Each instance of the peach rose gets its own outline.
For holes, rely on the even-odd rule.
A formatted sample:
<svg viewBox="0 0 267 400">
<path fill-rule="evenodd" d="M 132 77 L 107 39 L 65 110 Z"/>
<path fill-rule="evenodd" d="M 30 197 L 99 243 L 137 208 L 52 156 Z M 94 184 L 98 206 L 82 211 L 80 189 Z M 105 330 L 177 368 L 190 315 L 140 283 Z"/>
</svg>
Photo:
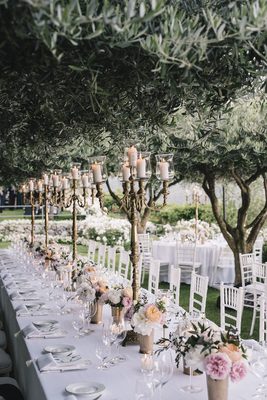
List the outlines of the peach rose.
<svg viewBox="0 0 267 400">
<path fill-rule="evenodd" d="M 160 310 L 154 305 L 150 305 L 146 308 L 145 313 L 145 315 L 148 320 L 152 322 L 159 323 L 160 323 L 162 318 L 162 314 Z"/>
<path fill-rule="evenodd" d="M 102 294 L 108 291 L 109 290 L 107 282 L 101 281 L 99 281 L 99 292 Z"/>
<path fill-rule="evenodd" d="M 126 287 L 128 288 L 124 288 L 122 292 L 122 296 L 124 297 L 128 297 L 132 299 L 133 295 L 133 292 L 131 287 Z"/>
<path fill-rule="evenodd" d="M 239 361 L 242 357 L 242 353 L 241 351 L 236 345 L 232 344 L 226 344 L 222 346 L 221 346 L 219 350 L 221 352 L 227 354 L 227 355 L 233 363 L 234 362 Z"/>
</svg>

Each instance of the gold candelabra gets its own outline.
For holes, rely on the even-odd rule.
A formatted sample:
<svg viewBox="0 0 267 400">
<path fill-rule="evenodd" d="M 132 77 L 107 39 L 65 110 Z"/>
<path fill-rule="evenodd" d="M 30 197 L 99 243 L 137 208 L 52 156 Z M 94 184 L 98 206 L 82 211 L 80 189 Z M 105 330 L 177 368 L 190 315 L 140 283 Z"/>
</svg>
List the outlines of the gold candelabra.
<svg viewBox="0 0 267 400">
<path fill-rule="evenodd" d="M 138 227 L 138 214 L 141 213 L 144 208 L 149 207 L 146 198 L 146 182 L 150 179 L 152 174 L 150 164 L 150 153 L 146 152 L 138 153 L 136 147 L 132 146 L 126 150 L 126 153 L 120 168 L 119 175 L 122 182 L 123 192 L 123 196 L 121 199 L 121 208 L 126 212 L 129 217 L 129 221 L 131 225 L 131 249 L 130 258 L 132 266 L 132 278 L 133 300 L 135 303 L 139 297 L 139 285 L 138 266 L 140 255 L 139 256 Z M 174 174 L 173 161 L 173 154 L 162 154 L 160 155 L 156 155 L 156 175 L 158 179 L 162 181 L 163 185 L 162 192 L 163 202 L 163 206 L 165 206 L 167 201 L 167 197 L 169 193 L 168 188 L 169 181 L 173 178 Z M 98 194 L 101 201 L 101 195 Z"/>
</svg>

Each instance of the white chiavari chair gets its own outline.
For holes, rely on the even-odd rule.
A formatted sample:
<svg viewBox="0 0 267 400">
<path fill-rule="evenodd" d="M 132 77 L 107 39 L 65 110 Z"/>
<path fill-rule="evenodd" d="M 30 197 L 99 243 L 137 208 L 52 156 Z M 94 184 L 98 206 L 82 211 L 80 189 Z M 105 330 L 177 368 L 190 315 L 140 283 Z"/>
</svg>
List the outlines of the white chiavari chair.
<svg viewBox="0 0 267 400">
<path fill-rule="evenodd" d="M 139 250 L 140 254 L 142 254 L 142 265 L 141 282 L 144 283 L 145 274 L 149 272 L 152 254 L 152 250 L 150 237 L 149 233 L 145 234 L 138 234 L 138 238 Z"/>
<path fill-rule="evenodd" d="M 189 312 L 194 312 L 194 311 L 198 312 L 205 313 L 208 287 L 209 277 L 202 276 L 197 274 L 194 272 L 192 272 L 191 277 L 190 295 L 189 304 Z"/>
<path fill-rule="evenodd" d="M 194 272 L 198 273 L 201 266 L 200 262 L 196 261 L 196 246 L 195 244 L 187 243 L 182 243 L 177 241 L 176 244 L 176 266 L 180 268 L 181 270 L 181 274 L 190 276 L 191 273 Z"/>
<path fill-rule="evenodd" d="M 116 262 L 117 248 L 115 247 L 108 246 L 107 249 L 107 253 L 106 262 L 105 264 L 108 270 L 114 273 L 116 268 Z"/>
<path fill-rule="evenodd" d="M 173 296 L 175 304 L 179 306 L 180 294 L 181 273 L 181 269 L 176 267 L 172 265 L 170 268 L 170 285 L 169 287 L 173 294 Z"/>
<path fill-rule="evenodd" d="M 130 263 L 130 259 L 128 251 L 121 249 L 119 259 L 118 274 L 124 278 L 124 279 L 128 279 L 128 275 Z"/>
<path fill-rule="evenodd" d="M 96 251 L 98 243 L 97 242 L 93 240 L 89 240 L 88 249 L 88 259 L 93 262 L 95 262 Z"/>
<path fill-rule="evenodd" d="M 267 305 L 266 296 L 262 295 L 259 299 L 260 307 L 260 314 L 259 333 L 259 341 L 262 342 L 266 342 L 267 340 Z"/>
<path fill-rule="evenodd" d="M 235 266 L 234 257 L 232 251 L 228 245 L 226 245 L 222 248 L 221 248 L 219 257 L 217 265 L 214 267 L 211 280 L 211 285 L 216 286 L 220 285 L 222 273 L 227 269 L 227 270 L 232 269 L 234 272 Z M 225 282 L 228 284 L 232 284 L 233 282 L 228 281 L 230 282 Z"/>
<path fill-rule="evenodd" d="M 159 282 L 160 264 L 160 260 L 156 260 L 152 259 L 152 261 L 150 267 L 148 285 L 148 291 L 157 296 L 158 291 L 159 287 Z"/>
<path fill-rule="evenodd" d="M 220 285 L 220 324 L 222 329 L 224 330 L 231 326 L 237 329 L 238 332 L 241 333 L 241 328 L 243 308 L 243 300 L 244 292 L 242 287 L 238 288 L 232 286 L 224 285 L 222 282 Z"/>
<path fill-rule="evenodd" d="M 101 243 L 98 243 L 98 247 L 97 260 L 97 264 L 100 265 L 104 266 L 106 261 L 106 245 Z"/>
</svg>

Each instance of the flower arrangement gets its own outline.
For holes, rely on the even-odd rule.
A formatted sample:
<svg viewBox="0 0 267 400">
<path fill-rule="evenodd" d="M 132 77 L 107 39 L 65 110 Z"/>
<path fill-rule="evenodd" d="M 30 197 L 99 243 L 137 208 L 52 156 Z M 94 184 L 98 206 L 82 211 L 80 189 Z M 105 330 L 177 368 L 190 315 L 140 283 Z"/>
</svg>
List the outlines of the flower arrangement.
<svg viewBox="0 0 267 400">
<path fill-rule="evenodd" d="M 100 301 L 104 303 L 109 304 L 112 306 L 128 309 L 132 306 L 133 300 L 132 301 L 133 295 L 132 288 L 130 287 L 123 287 L 123 285 L 116 285 L 111 288 L 107 291 L 101 296 Z"/>
<path fill-rule="evenodd" d="M 144 335 L 150 335 L 153 329 L 164 325 L 165 321 L 166 304 L 163 300 L 159 300 L 154 303 L 148 303 L 146 298 L 138 302 L 134 307 L 133 314 L 131 320 L 131 325 L 133 326 L 133 330 L 137 333 Z"/>
<path fill-rule="evenodd" d="M 192 323 L 192 330 L 188 331 L 181 336 L 175 332 L 171 334 L 169 339 L 161 339 L 159 343 L 164 344 L 164 348 L 174 348 L 176 353 L 176 362 L 178 366 L 182 357 L 184 358 L 185 366 L 197 370 L 205 372 L 212 380 L 222 380 L 230 376 L 231 382 L 237 382 L 244 378 L 248 371 L 248 366 L 246 360 L 246 350 L 242 344 L 240 337 L 231 327 L 227 332 L 216 331 L 211 327 L 199 322 L 197 325 Z"/>
<path fill-rule="evenodd" d="M 94 301 L 96 296 L 96 292 L 94 288 L 90 284 L 86 282 L 82 282 L 78 288 L 77 291 L 77 295 L 78 299 L 85 302 L 86 301 L 91 302 L 89 301 Z"/>
<path fill-rule="evenodd" d="M 108 283 L 104 280 L 100 278 L 95 279 L 91 278 L 91 284 L 95 291 L 95 296 L 96 300 L 97 300 L 101 299 L 103 295 L 109 291 Z"/>
</svg>

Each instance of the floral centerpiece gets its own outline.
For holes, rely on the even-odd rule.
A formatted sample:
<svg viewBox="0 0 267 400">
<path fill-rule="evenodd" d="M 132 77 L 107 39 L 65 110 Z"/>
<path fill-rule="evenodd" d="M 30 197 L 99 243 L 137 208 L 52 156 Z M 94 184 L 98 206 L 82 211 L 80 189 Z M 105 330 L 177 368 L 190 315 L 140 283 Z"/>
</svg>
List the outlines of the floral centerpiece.
<svg viewBox="0 0 267 400">
<path fill-rule="evenodd" d="M 78 299 L 84 302 L 90 302 L 94 301 L 96 296 L 96 292 L 95 290 L 90 283 L 84 282 L 83 281 L 77 289 L 77 295 Z"/>
<path fill-rule="evenodd" d="M 105 303 L 110 305 L 113 307 L 125 308 L 127 309 L 131 307 L 133 300 L 132 302 L 133 295 L 132 288 L 130 287 L 123 287 L 123 285 L 115 285 L 103 294 L 100 300 Z"/>
<path fill-rule="evenodd" d="M 143 297 L 133 308 L 131 313 L 131 324 L 135 333 L 139 334 L 140 353 L 152 353 L 153 349 L 154 333 L 154 328 L 161 328 L 165 323 L 165 319 L 166 305 L 163 299 L 158 300 L 154 303 L 149 303 L 146 297 Z"/>
<path fill-rule="evenodd" d="M 195 324 L 192 323 L 192 330 L 187 331 L 181 336 L 175 332 L 170 335 L 169 339 L 162 339 L 158 342 L 164 345 L 164 349 L 169 348 L 173 348 L 176 353 L 176 362 L 178 366 L 183 357 L 185 365 L 193 370 L 199 370 L 205 372 L 207 376 L 209 399 L 227 399 L 228 377 L 233 382 L 237 382 L 244 378 L 248 371 L 248 365 L 246 359 L 246 351 L 239 336 L 233 328 L 225 332 L 216 330 L 211 327 L 201 323 Z M 220 388 L 220 396 L 216 391 L 216 382 L 224 381 L 224 389 Z"/>
</svg>

